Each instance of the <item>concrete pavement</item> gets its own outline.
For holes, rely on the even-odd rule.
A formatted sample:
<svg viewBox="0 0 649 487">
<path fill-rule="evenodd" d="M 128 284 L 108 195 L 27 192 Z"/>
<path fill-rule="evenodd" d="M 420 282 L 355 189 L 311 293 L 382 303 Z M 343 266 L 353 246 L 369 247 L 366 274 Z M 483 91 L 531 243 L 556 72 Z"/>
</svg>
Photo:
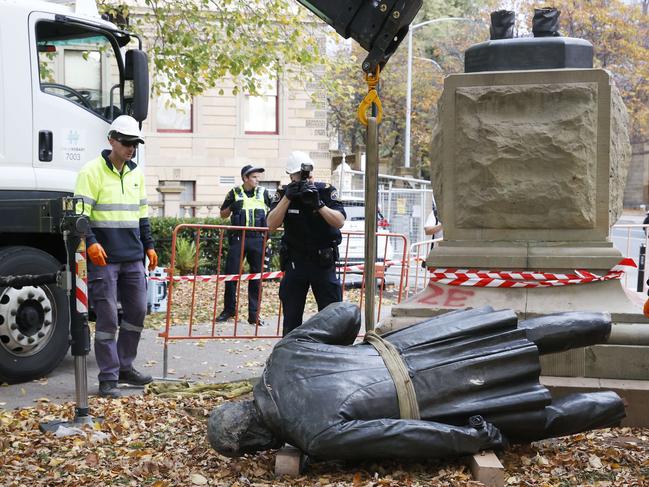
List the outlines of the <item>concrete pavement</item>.
<svg viewBox="0 0 649 487">
<path fill-rule="evenodd" d="M 267 339 L 217 339 L 213 340 L 186 340 L 170 342 L 168 355 L 169 367 L 169 378 L 184 379 L 200 382 L 212 383 L 246 379 L 259 376 L 266 360 L 277 340 Z M 74 359 L 68 354 L 60 365 L 46 378 L 26 383 L 0 386 L 0 408 L 10 409 L 33 406 L 38 399 L 45 398 L 56 403 L 75 401 Z M 158 337 L 158 330 L 144 329 L 134 367 L 155 377 L 161 377 L 163 369 L 163 340 Z M 96 394 L 98 387 L 98 370 L 93 350 L 87 357 L 89 394 Z M 142 388 L 123 387 L 126 394 L 142 394 Z"/>
</svg>

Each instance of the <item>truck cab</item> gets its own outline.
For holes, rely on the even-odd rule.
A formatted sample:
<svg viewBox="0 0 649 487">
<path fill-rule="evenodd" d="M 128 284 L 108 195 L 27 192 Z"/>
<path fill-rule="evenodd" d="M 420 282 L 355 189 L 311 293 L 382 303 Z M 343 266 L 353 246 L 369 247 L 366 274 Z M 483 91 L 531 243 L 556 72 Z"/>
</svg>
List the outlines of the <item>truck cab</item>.
<svg viewBox="0 0 649 487">
<path fill-rule="evenodd" d="M 107 146 L 108 128 L 113 119 L 122 114 L 130 114 L 140 122 L 146 118 L 148 99 L 148 73 L 146 57 L 137 38 L 100 17 L 93 2 L 79 1 L 75 7 L 40 1 L 0 0 L 0 275 L 42 274 L 56 271 L 65 261 L 66 253 L 60 227 L 62 211 L 60 198 L 72 195 L 78 170 Z M 0 381 L 17 382 L 40 377 L 55 368 L 68 349 L 69 313 L 65 293 L 54 285 L 19 288 L 0 288 Z"/>
</svg>

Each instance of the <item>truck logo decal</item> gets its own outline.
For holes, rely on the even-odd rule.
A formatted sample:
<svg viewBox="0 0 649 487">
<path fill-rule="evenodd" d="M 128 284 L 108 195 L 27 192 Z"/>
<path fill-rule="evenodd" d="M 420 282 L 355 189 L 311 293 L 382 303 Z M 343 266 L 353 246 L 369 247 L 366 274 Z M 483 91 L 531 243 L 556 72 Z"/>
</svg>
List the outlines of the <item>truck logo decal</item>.
<svg viewBox="0 0 649 487">
<path fill-rule="evenodd" d="M 78 142 L 80 137 L 79 133 L 75 130 L 71 129 L 68 133 L 67 138 L 68 143 L 71 145 L 76 145 Z"/>
</svg>

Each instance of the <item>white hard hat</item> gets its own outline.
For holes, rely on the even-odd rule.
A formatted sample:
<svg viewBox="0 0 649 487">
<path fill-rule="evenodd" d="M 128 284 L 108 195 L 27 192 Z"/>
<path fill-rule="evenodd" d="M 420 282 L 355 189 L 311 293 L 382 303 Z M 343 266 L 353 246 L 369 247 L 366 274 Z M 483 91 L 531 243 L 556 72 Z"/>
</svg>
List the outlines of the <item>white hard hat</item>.
<svg viewBox="0 0 649 487">
<path fill-rule="evenodd" d="M 288 157 L 286 166 L 286 170 L 287 174 L 293 174 L 301 171 L 302 167 L 302 164 L 307 164 L 315 167 L 314 163 L 307 153 L 300 151 L 292 151 Z"/>
<path fill-rule="evenodd" d="M 138 122 L 132 117 L 127 115 L 120 115 L 110 125 L 108 136 L 113 138 L 116 132 L 128 140 L 136 140 L 143 144 L 144 142 L 143 136 L 140 130 Z"/>
</svg>

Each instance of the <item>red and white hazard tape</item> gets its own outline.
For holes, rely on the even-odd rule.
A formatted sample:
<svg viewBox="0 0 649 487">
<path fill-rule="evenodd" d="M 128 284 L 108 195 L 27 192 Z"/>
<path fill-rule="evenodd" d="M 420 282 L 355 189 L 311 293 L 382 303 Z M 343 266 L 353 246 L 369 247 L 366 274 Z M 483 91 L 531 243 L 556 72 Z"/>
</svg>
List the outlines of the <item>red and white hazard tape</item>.
<svg viewBox="0 0 649 487">
<path fill-rule="evenodd" d="M 192 281 L 205 282 L 217 282 L 244 281 L 257 280 L 261 279 L 266 280 L 278 279 L 283 277 L 284 273 L 280 271 L 247 274 L 211 275 L 201 275 L 173 276 L 173 281 L 192 282 Z M 338 267 L 337 272 L 363 272 L 365 265 L 355 265 L 353 266 Z M 377 265 L 386 268 L 392 265 L 401 263 L 401 261 L 387 261 L 383 263 L 377 263 Z M 150 276 L 148 280 L 157 281 L 168 281 L 169 277 L 154 276 Z"/>
<path fill-rule="evenodd" d="M 360 264 L 358 265 L 337 267 L 336 270 L 339 272 L 363 272 L 365 268 L 365 264 Z M 375 268 L 381 268 L 386 269 L 391 266 L 397 264 L 401 264 L 401 261 L 386 261 L 384 262 L 377 262 Z"/>
<path fill-rule="evenodd" d="M 78 313 L 88 313 L 88 300 L 87 277 L 86 246 L 84 242 L 82 242 L 75 253 L 75 279 L 76 289 L 75 293 L 76 301 L 76 309 Z"/>
<path fill-rule="evenodd" d="M 616 265 L 603 277 L 584 270 L 577 270 L 572 273 L 567 274 L 524 272 L 507 272 L 491 270 L 462 269 L 450 268 L 429 268 L 430 278 L 432 282 L 454 286 L 490 287 L 509 288 L 527 288 L 561 286 L 620 279 L 626 268 L 633 268 L 637 267 L 633 259 L 625 258 Z"/>
<path fill-rule="evenodd" d="M 273 271 L 275 272 L 270 272 L 246 274 L 238 275 L 240 274 L 224 275 L 200 275 L 196 276 L 192 275 L 180 276 L 173 276 L 173 281 L 177 281 L 190 282 L 194 281 L 203 282 L 225 282 L 241 280 L 246 281 L 263 279 L 266 280 L 275 279 L 283 277 L 284 273 L 280 271 Z M 148 279 L 156 281 L 168 281 L 169 277 L 152 276 Z"/>
</svg>

